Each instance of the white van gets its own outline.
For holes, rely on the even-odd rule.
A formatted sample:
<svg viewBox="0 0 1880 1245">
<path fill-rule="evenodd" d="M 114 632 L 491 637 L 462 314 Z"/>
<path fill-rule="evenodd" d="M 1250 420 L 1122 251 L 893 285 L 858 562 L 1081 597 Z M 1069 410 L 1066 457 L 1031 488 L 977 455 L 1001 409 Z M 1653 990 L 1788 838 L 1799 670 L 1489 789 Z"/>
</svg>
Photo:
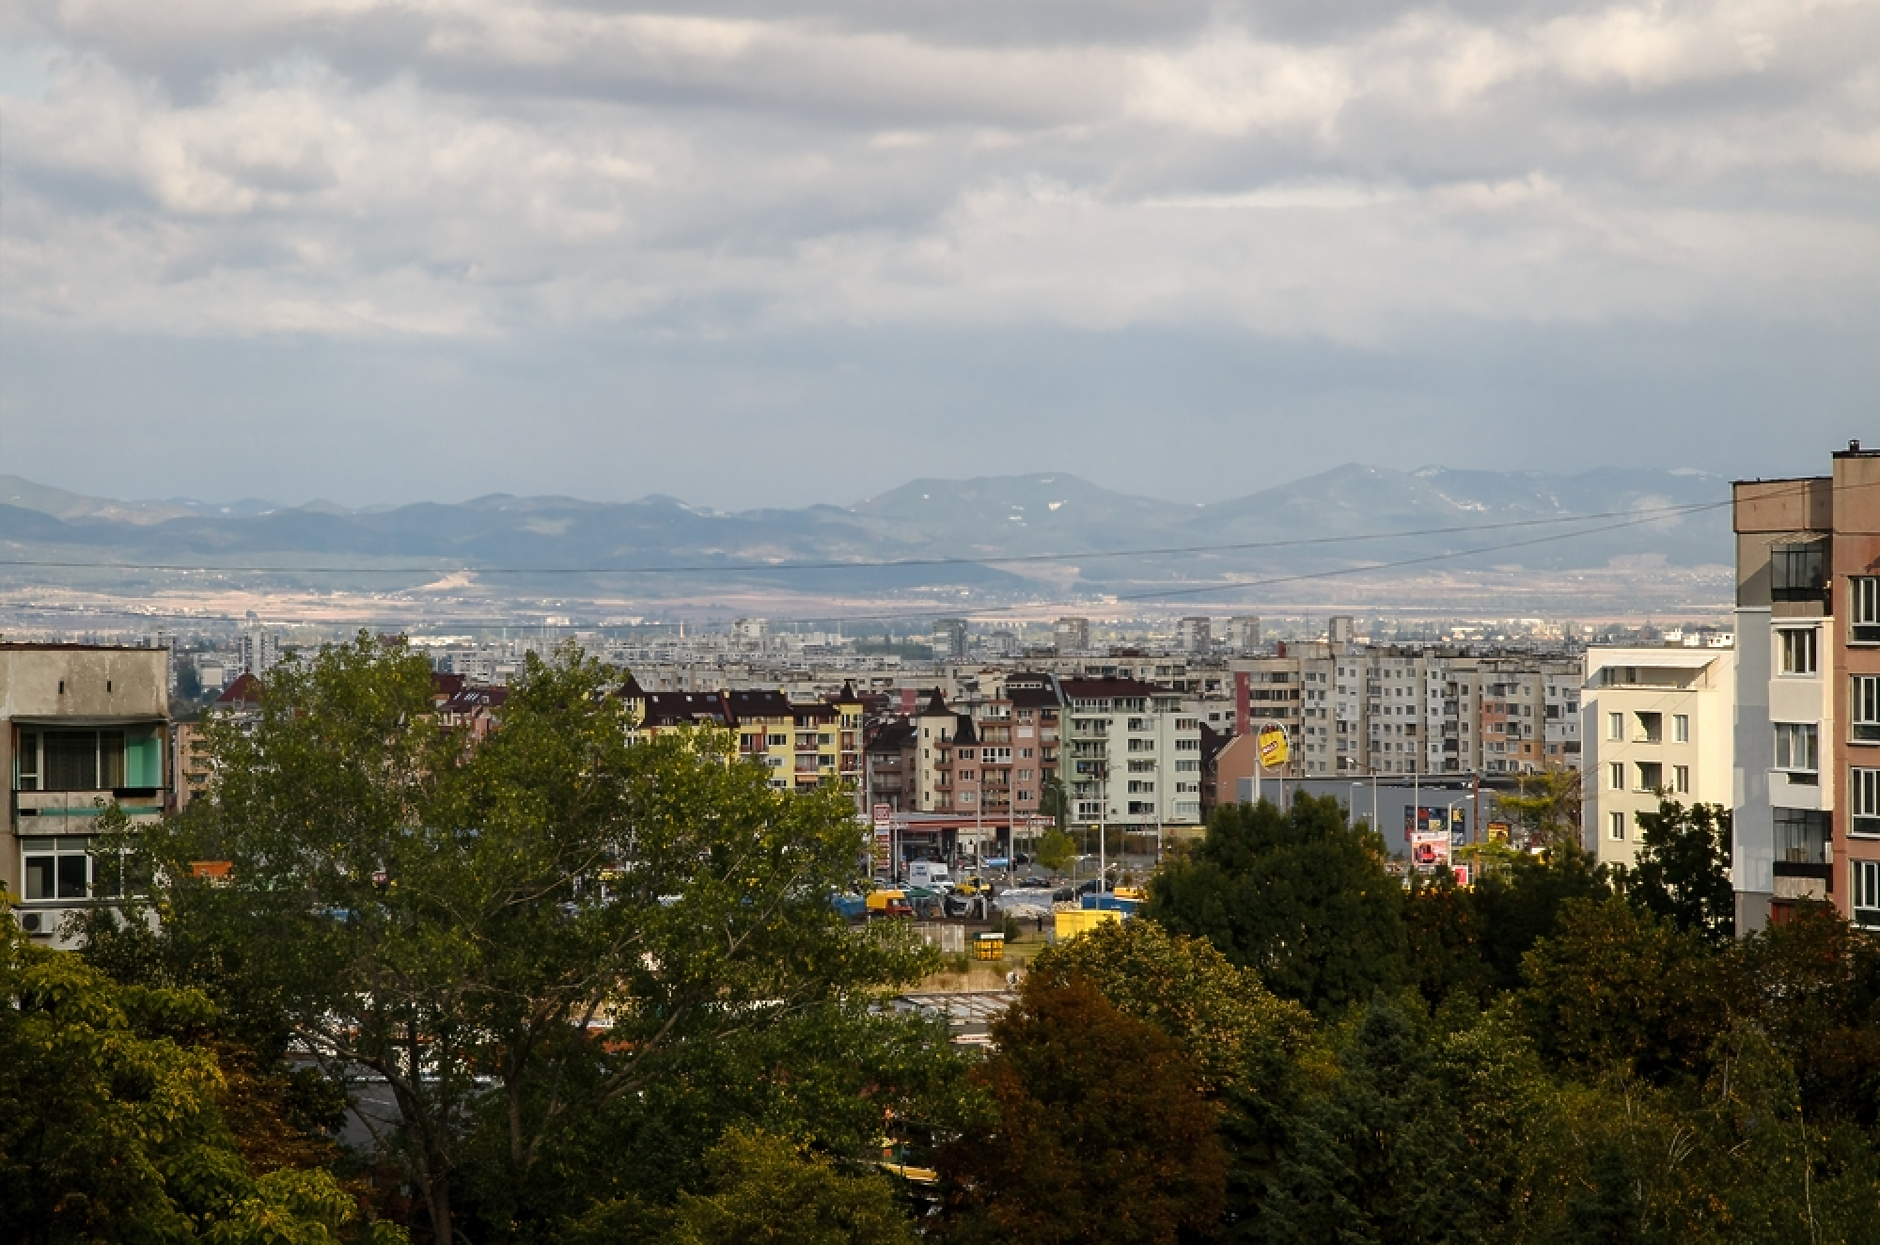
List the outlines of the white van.
<svg viewBox="0 0 1880 1245">
<path fill-rule="evenodd" d="M 933 887 L 950 882 L 948 867 L 943 863 L 928 861 L 911 861 L 909 865 L 908 882 L 913 885 L 925 887 Z"/>
</svg>

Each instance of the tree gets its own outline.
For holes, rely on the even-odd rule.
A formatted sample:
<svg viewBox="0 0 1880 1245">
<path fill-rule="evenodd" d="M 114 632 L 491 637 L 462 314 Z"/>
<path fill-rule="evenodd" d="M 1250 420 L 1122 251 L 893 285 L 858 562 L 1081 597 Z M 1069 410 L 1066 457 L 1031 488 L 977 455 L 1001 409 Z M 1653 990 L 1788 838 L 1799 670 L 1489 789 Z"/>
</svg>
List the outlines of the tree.
<svg viewBox="0 0 1880 1245">
<path fill-rule="evenodd" d="M 1053 874 L 1062 873 L 1076 857 L 1076 844 L 1070 835 L 1063 830 L 1054 828 L 1045 832 L 1041 837 L 1034 853 L 1037 862 Z"/>
<path fill-rule="evenodd" d="M 669 1245 L 751 1245 L 754 1241 L 785 1245 L 914 1245 L 916 1238 L 907 1215 L 897 1203 L 895 1191 L 881 1174 L 841 1173 L 831 1159 L 770 1133 L 733 1131 L 706 1155 L 707 1190 L 681 1195 L 674 1216 L 675 1224 L 665 1238 Z"/>
<path fill-rule="evenodd" d="M 1612 897 L 1599 904 L 1573 899 L 1564 906 L 1558 931 L 1536 943 L 1523 962 L 1527 983 L 1516 1000 L 1535 1045 L 1551 1061 L 1580 1069 L 1635 1075 L 1663 1083 L 1703 1076 L 1709 1044 L 1726 1024 L 1729 977 L 1728 963 L 1699 937 Z"/>
<path fill-rule="evenodd" d="M 1321 1016 L 1332 1016 L 1406 980 L 1402 887 L 1385 872 L 1383 839 L 1367 828 L 1350 826 L 1337 799 L 1300 796 L 1285 813 L 1268 803 L 1217 807 L 1202 844 L 1189 858 L 1172 861 L 1152 879 L 1144 914 L 1175 932 L 1206 937 L 1234 963 L 1253 969 L 1275 994 L 1301 1002 Z"/>
<path fill-rule="evenodd" d="M 1729 871 L 1732 845 L 1731 811 L 1717 805 L 1698 803 L 1687 806 L 1663 797 L 1656 812 L 1640 814 L 1641 840 L 1634 867 L 1621 875 L 1625 897 L 1652 914 L 1719 945 L 1731 941 L 1735 931 L 1735 895 Z"/>
<path fill-rule="evenodd" d="M 225 1119 L 223 1104 L 253 1111 L 266 1105 L 230 1101 L 231 1086 L 201 1037 L 214 1020 L 213 1006 L 200 992 L 120 985 L 76 956 L 32 947 L 8 914 L 0 910 L 0 1103 L 0 1236 L 33 1243 L 205 1239 L 232 1244 L 268 1241 L 402 1240 L 402 1234 L 366 1222 L 356 1202 L 324 1169 L 254 1171 Z"/>
<path fill-rule="evenodd" d="M 1039 813 L 1052 818 L 1058 832 L 1067 834 L 1069 822 L 1070 799 L 1061 779 L 1054 773 L 1042 780 L 1038 800 Z"/>
<path fill-rule="evenodd" d="M 1028 979 L 1017 1004 L 992 1027 L 998 1049 L 978 1076 L 997 1109 L 995 1123 L 969 1130 L 939 1153 L 945 1216 L 939 1235 L 945 1240 L 1045 1245 L 1096 1240 L 1173 1244 L 1182 1233 L 1210 1231 L 1221 1212 L 1226 1164 L 1215 1126 L 1215 1109 L 1200 1093 L 1199 1074 L 1173 1039 L 1148 1023 L 1117 1012 L 1089 982 L 1079 978 L 1063 983 Z"/>
<path fill-rule="evenodd" d="M 1500 807 L 1514 818 L 1528 846 L 1552 850 L 1580 847 L 1582 838 L 1582 780 L 1579 771 L 1554 767 L 1538 773 L 1523 775 L 1518 779 L 1519 794 L 1501 796 Z"/>
<path fill-rule="evenodd" d="M 181 819 L 136 840 L 155 865 L 153 899 L 176 975 L 213 986 L 262 1033 L 272 1027 L 311 1054 L 330 1078 L 383 1095 L 382 1118 L 360 1114 L 417 1188 L 435 1239 L 459 1236 L 459 1201 L 468 1190 L 491 1236 L 519 1231 L 530 1215 L 566 1213 L 570 1183 L 549 1162 L 592 1115 L 644 1092 L 690 1051 L 784 1024 L 857 992 L 916 977 L 928 959 L 893 927 L 852 935 L 827 899 L 854 882 L 864 842 L 847 796 L 836 790 L 797 796 L 770 791 L 763 771 L 742 763 L 721 733 L 630 744 L 609 672 L 569 651 L 550 664 L 532 658 L 511 691 L 501 728 L 479 745 L 433 722 L 426 660 L 360 639 L 273 671 L 258 719 L 245 729 L 219 722 L 208 735 L 218 781 Z M 192 860 L 231 862 L 219 883 L 193 876 Z M 489 1165 L 466 1191 L 469 1160 Z"/>
<path fill-rule="evenodd" d="M 1030 965 L 1029 980 L 1045 985 L 1067 985 L 1077 978 L 1091 983 L 1121 1012 L 1151 1024 L 1175 1039 L 1196 1070 L 1200 1087 L 1221 1109 L 1220 1129 L 1229 1154 L 1223 1229 L 1229 1232 L 1257 1218 L 1275 1162 L 1289 1144 L 1290 1130 L 1308 1090 L 1310 1075 L 1302 1066 L 1315 1049 L 1312 1016 L 1296 1003 L 1277 998 L 1251 971 L 1234 966 L 1206 939 L 1173 935 L 1151 920 L 1140 919 L 1104 924 L 1083 935 L 1040 952 Z"/>
</svg>

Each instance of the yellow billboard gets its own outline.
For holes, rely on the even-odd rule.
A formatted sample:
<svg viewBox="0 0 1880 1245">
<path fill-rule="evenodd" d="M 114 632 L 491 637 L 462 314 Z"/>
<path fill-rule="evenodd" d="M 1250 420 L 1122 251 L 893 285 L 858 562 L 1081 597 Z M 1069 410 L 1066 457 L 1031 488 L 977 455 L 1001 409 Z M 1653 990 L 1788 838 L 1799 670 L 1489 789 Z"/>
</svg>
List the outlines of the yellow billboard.
<svg viewBox="0 0 1880 1245">
<path fill-rule="evenodd" d="M 1260 764 L 1267 769 L 1273 769 L 1285 765 L 1289 758 L 1289 745 L 1287 737 L 1283 729 L 1275 725 L 1262 729 L 1257 736 L 1257 747 Z"/>
</svg>

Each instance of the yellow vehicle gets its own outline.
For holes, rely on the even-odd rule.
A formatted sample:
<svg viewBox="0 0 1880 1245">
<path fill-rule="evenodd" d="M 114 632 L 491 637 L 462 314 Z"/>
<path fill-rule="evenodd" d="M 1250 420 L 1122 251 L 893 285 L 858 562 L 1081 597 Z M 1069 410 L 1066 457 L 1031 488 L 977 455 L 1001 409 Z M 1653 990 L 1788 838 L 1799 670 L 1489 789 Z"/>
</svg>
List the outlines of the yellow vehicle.
<svg viewBox="0 0 1880 1245">
<path fill-rule="evenodd" d="M 869 918 L 890 917 L 912 917 L 914 913 L 904 891 L 897 889 L 878 889 L 869 893 L 866 897 L 866 911 Z"/>
<path fill-rule="evenodd" d="M 1117 886 L 1112 893 L 1118 899 L 1141 901 L 1146 900 L 1146 891 L 1143 887 Z"/>
</svg>

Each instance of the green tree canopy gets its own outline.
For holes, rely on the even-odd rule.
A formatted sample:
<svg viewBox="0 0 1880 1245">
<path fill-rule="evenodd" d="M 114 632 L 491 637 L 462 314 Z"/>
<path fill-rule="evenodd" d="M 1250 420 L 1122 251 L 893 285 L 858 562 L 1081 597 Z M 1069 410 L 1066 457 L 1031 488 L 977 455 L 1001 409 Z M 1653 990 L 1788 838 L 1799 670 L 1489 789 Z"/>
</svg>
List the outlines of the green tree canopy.
<svg viewBox="0 0 1880 1245">
<path fill-rule="evenodd" d="M 213 987 L 260 1032 L 272 1027 L 312 1056 L 332 1079 L 390 1098 L 375 1129 L 418 1191 L 437 1238 L 455 1234 L 468 1161 L 489 1164 L 476 1188 L 477 1216 L 509 1233 L 529 1215 L 567 1210 L 523 1204 L 530 1194 L 566 1201 L 552 1160 L 598 1112 L 636 1100 L 690 1056 L 920 974 L 928 958 L 891 925 L 861 935 L 847 929 L 828 896 L 856 882 L 864 842 L 849 799 L 837 790 L 800 796 L 772 791 L 759 767 L 740 763 L 722 734 L 664 737 L 632 747 L 610 673 L 572 653 L 529 664 L 511 690 L 500 729 L 479 745 L 434 722 L 426 661 L 361 640 L 273 670 L 258 721 L 209 729 L 217 782 L 183 819 L 134 840 L 155 864 L 154 900 L 174 974 Z M 192 860 L 230 861 L 221 883 L 192 876 Z"/>
<path fill-rule="evenodd" d="M 1202 843 L 1190 856 L 1172 861 L 1151 880 L 1145 915 L 1175 932 L 1207 938 L 1234 963 L 1254 970 L 1277 995 L 1300 1002 L 1325 1017 L 1406 981 L 1403 887 L 1385 871 L 1382 839 L 1368 828 L 1351 826 L 1338 800 L 1300 795 L 1284 813 L 1269 803 L 1217 807 Z"/>
<path fill-rule="evenodd" d="M 1732 846 L 1731 813 L 1722 806 L 1698 803 L 1688 806 L 1663 797 L 1656 812 L 1640 814 L 1640 843 L 1634 866 L 1622 874 L 1624 892 L 1630 901 L 1656 916 L 1718 944 L 1728 943 L 1735 931 L 1735 895 L 1729 871 Z"/>
<path fill-rule="evenodd" d="M 119 984 L 77 956 L 33 947 L 4 910 L 0 910 L 0 1118 L 0 1237 L 32 1244 L 206 1240 L 225 1243 L 306 1242 L 310 1245 L 369 1240 L 390 1243 L 403 1235 L 366 1222 L 355 1200 L 324 1170 L 253 1171 L 222 1111 L 231 1088 L 203 1037 L 215 1011 L 202 993 Z"/>
</svg>

